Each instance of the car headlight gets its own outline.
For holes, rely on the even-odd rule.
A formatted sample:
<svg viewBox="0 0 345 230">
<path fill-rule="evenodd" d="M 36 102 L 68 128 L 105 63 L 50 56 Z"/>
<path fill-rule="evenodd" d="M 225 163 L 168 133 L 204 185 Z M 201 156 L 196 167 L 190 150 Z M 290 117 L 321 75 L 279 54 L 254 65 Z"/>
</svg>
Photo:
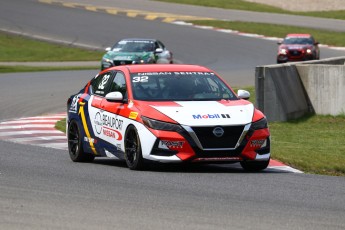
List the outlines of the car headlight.
<svg viewBox="0 0 345 230">
<path fill-rule="evenodd" d="M 281 49 L 280 49 L 279 53 L 282 54 L 287 54 L 287 49 L 283 49 L 285 48 Z"/>
<path fill-rule="evenodd" d="M 101 60 L 104 62 L 110 62 L 111 64 L 112 61 L 110 59 L 104 58 Z"/>
<path fill-rule="evenodd" d="M 148 127 L 156 130 L 160 130 L 171 131 L 180 132 L 182 129 L 183 128 L 179 125 L 171 123 L 161 121 L 152 119 L 147 117 L 142 116 L 143 123 Z"/>
<path fill-rule="evenodd" d="M 266 118 L 265 117 L 255 122 L 253 122 L 250 128 L 254 130 L 256 130 L 268 128 L 268 123 Z"/>
<path fill-rule="evenodd" d="M 311 55 L 312 51 L 311 49 L 307 49 L 306 51 L 309 55 L 310 53 Z"/>
</svg>

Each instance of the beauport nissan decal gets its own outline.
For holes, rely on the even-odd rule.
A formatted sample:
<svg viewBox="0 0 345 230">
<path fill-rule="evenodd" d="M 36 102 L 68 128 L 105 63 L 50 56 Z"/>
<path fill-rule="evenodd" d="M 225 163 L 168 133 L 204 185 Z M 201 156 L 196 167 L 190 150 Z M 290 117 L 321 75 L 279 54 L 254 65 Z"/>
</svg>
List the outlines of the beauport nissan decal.
<svg viewBox="0 0 345 230">
<path fill-rule="evenodd" d="M 119 131 L 123 130 L 122 129 L 123 124 L 123 120 L 119 119 L 111 114 L 109 115 L 105 113 L 97 112 L 95 116 L 95 121 L 94 119 L 95 125 L 95 129 L 98 134 L 107 136 L 113 138 L 117 140 L 121 140 L 122 139 L 122 135 Z"/>
</svg>

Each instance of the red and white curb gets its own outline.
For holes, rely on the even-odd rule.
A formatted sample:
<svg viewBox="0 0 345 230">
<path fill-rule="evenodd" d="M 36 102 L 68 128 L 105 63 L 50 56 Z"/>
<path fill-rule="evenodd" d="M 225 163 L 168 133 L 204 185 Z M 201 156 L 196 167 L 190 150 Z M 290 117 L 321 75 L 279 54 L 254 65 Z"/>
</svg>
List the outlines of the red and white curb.
<svg viewBox="0 0 345 230">
<path fill-rule="evenodd" d="M 211 30 L 224 33 L 231 34 L 235 34 L 240 36 L 257 38 L 266 40 L 277 41 L 282 41 L 283 39 L 284 38 L 273 37 L 256 34 L 242 32 L 235 30 L 218 28 L 210 26 L 206 26 L 196 25 L 192 23 L 188 23 L 183 21 L 175 21 L 170 23 L 174 24 L 188 26 L 189 26 L 201 29 Z M 325 47 L 331 49 L 343 51 L 345 51 L 345 47 L 342 47 L 332 46 L 324 44 L 322 44 L 318 45 L 321 47 Z"/>
<path fill-rule="evenodd" d="M 4 140 L 17 143 L 33 145 L 52 148 L 61 149 L 67 150 L 67 141 L 66 134 L 60 131 L 55 129 L 56 122 L 66 117 L 66 113 L 62 114 L 58 114 L 43 116 L 29 117 L 6 121 L 0 123 L 0 140 Z"/>
<path fill-rule="evenodd" d="M 62 114 L 56 114 L 44 116 L 29 117 L 0 122 L 0 140 L 10 141 L 11 142 L 32 145 L 51 148 L 59 149 L 68 151 L 66 134 L 60 131 L 55 129 L 56 122 L 66 117 L 65 113 Z M 283 171 L 297 173 L 303 173 L 303 172 L 286 165 L 278 161 L 271 159 L 270 163 L 267 170 L 272 171 Z"/>
</svg>

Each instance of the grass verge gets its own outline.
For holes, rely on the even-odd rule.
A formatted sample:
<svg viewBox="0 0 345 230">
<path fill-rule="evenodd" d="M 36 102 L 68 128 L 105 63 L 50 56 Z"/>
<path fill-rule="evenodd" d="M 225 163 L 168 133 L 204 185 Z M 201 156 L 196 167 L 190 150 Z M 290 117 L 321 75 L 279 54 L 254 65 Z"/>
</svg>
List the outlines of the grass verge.
<svg viewBox="0 0 345 230">
<path fill-rule="evenodd" d="M 98 66 L 78 66 L 72 67 L 74 66 L 69 67 L 65 66 L 67 67 L 61 66 L 63 67 L 42 67 L 24 66 L 0 66 L 0 73 L 7 73 L 26 72 L 31 72 L 50 71 L 55 71 L 74 70 L 86 70 L 97 69 L 100 67 Z"/>
<path fill-rule="evenodd" d="M 345 10 L 331 11 L 323 11 L 303 12 L 299 12 L 284 10 L 280 8 L 258 3 L 248 2 L 241 0 L 211 0 L 213 1 L 205 0 L 157 0 L 155 1 L 166 2 L 184 4 L 220 8 L 226 9 L 243 10 L 247 11 L 264 12 L 273 13 L 286 14 L 306 16 L 316 17 L 329 18 L 345 20 Z"/>
<path fill-rule="evenodd" d="M 258 34 L 267 36 L 284 38 L 288 33 L 309 33 L 313 35 L 319 43 L 335 46 L 345 47 L 345 33 L 324 30 L 320 30 L 308 28 L 292 26 L 277 25 L 273 24 L 259 23 L 246 22 L 232 21 L 206 20 L 198 20 L 194 21 L 188 21 L 196 25 L 209 26 L 213 26 L 211 27 L 233 30 L 248 33 Z"/>
<path fill-rule="evenodd" d="M 16 35 L 9 34 L 0 32 L 0 62 L 27 62 L 44 61 L 48 62 L 55 61 L 55 62 L 62 61 L 100 61 L 102 56 L 105 52 L 89 50 L 73 47 L 45 42 Z"/>
<path fill-rule="evenodd" d="M 80 61 L 100 61 L 104 52 L 93 50 L 88 50 L 69 46 L 50 43 L 15 35 L 0 32 L 0 62 L 57 62 Z M 78 70 L 99 68 L 99 66 L 45 66 L 41 67 L 27 66 L 20 66 L 0 65 L 0 73 L 19 72 L 47 71 L 64 70 Z"/>
<path fill-rule="evenodd" d="M 271 149 L 272 157 L 281 161 L 291 166 L 299 169 L 307 173 L 311 173 L 329 175 L 345 176 L 345 148 L 344 144 L 345 138 L 345 116 L 328 116 L 312 115 L 300 119 L 287 122 L 273 122 L 269 124 L 272 139 L 271 144 Z"/>
<path fill-rule="evenodd" d="M 65 118 L 61 120 L 56 123 L 55 126 L 56 129 L 61 131 L 65 133 L 66 133 L 66 118 Z"/>
</svg>

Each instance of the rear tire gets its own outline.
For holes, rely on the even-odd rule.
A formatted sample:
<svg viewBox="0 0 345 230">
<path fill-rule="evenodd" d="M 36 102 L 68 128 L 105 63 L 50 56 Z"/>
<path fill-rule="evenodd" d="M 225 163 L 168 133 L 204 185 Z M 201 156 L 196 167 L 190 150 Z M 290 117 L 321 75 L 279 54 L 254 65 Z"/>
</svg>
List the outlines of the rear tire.
<svg viewBox="0 0 345 230">
<path fill-rule="evenodd" d="M 140 139 L 136 129 L 134 126 L 129 126 L 127 130 L 126 129 L 125 140 L 125 155 L 124 155 L 126 163 L 129 169 L 134 170 L 142 170 L 145 168 L 145 164 L 144 160 L 142 156 L 142 151 Z"/>
<path fill-rule="evenodd" d="M 240 162 L 241 165 L 244 170 L 254 172 L 263 170 L 267 168 L 270 160 L 266 160 L 268 161 L 244 161 Z"/>
<path fill-rule="evenodd" d="M 82 144 L 82 139 L 80 131 L 78 124 L 75 120 L 72 120 L 69 125 L 68 128 L 68 136 L 67 134 L 68 140 L 68 148 L 70 157 L 73 162 L 90 162 L 94 160 L 95 156 L 89 153 L 84 152 Z"/>
</svg>

